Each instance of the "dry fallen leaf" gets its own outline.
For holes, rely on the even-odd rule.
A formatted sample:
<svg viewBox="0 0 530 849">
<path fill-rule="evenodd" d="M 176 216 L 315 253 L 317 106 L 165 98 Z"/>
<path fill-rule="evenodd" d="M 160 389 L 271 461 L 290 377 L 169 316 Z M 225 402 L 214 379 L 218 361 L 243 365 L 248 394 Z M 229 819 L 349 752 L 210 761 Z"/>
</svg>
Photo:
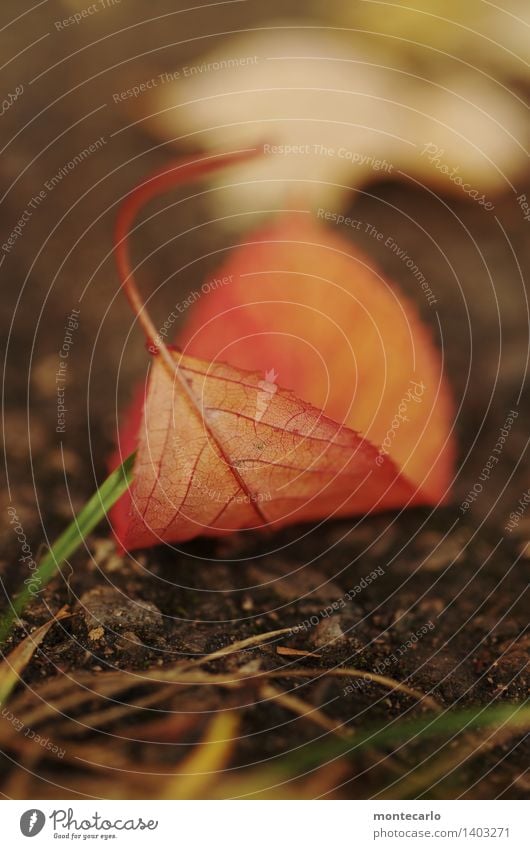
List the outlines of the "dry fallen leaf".
<svg viewBox="0 0 530 849">
<path fill-rule="evenodd" d="M 0 664 L 0 705 L 5 705 L 14 687 L 19 683 L 22 673 L 32 658 L 35 652 L 44 639 L 51 628 L 55 623 L 70 616 L 65 606 L 56 615 L 39 627 L 32 633 L 27 635 Z"/>
<path fill-rule="evenodd" d="M 187 180 L 248 156 L 248 151 L 180 163 L 153 176 L 132 193 L 117 223 L 116 238 L 119 270 L 131 304 L 146 334 L 154 358 L 145 403 L 143 392 L 136 397 L 114 459 L 134 451 L 140 434 L 132 486 L 113 510 L 113 524 L 121 544 L 128 549 L 263 526 L 275 529 L 287 524 L 437 502 L 444 499 L 452 474 L 452 407 L 443 376 L 441 359 L 415 310 L 350 245 L 324 225 L 301 213 L 280 217 L 233 252 L 221 276 L 224 285 L 209 288 L 193 309 L 179 350 L 170 350 L 147 314 L 134 282 L 126 247 L 128 229 L 140 205 L 173 182 Z"/>
<path fill-rule="evenodd" d="M 279 384 L 292 390 L 301 399 L 324 411 L 325 415 L 359 433 L 392 458 L 406 476 L 434 503 L 444 497 L 452 476 L 453 446 L 450 434 L 453 421 L 452 403 L 444 377 L 441 357 L 415 307 L 390 284 L 367 257 L 357 251 L 348 241 L 307 214 L 294 213 L 275 218 L 272 224 L 249 236 L 244 244 L 232 251 L 216 278 L 230 281 L 206 294 L 194 305 L 178 342 L 184 352 L 209 360 L 224 360 L 239 368 L 259 370 L 264 376 L 274 368 Z"/>
<path fill-rule="evenodd" d="M 115 530 L 125 548 L 132 549 L 161 543 L 187 540 L 199 534 L 214 535 L 245 528 L 267 526 L 275 529 L 290 523 L 369 512 L 425 502 L 425 497 L 401 476 L 390 458 L 382 457 L 372 445 L 351 430 L 336 423 L 288 391 L 279 388 L 270 396 L 266 409 L 260 412 L 260 375 L 219 363 L 212 363 L 174 353 L 177 374 L 173 376 L 157 355 L 154 359 L 136 459 L 134 481 L 128 495 L 114 515 Z"/>
</svg>

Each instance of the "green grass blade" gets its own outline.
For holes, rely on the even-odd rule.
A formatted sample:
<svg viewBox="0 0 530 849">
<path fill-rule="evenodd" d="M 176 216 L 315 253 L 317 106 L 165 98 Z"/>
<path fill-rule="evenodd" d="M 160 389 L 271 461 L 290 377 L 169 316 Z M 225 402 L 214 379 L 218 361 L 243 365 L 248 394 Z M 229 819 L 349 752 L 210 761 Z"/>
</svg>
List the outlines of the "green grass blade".
<svg viewBox="0 0 530 849">
<path fill-rule="evenodd" d="M 405 720 L 399 719 L 355 729 L 351 739 L 336 739 L 324 741 L 308 742 L 289 755 L 279 754 L 275 756 L 275 764 L 269 761 L 266 766 L 247 769 L 238 781 L 228 783 L 228 796 L 221 793 L 214 798 L 276 798 L 282 784 L 286 798 L 300 798 L 295 788 L 289 788 L 287 783 L 308 777 L 311 772 L 316 773 L 335 758 L 353 758 L 367 746 L 377 751 L 384 747 L 392 748 L 397 745 L 403 747 L 413 742 L 422 745 L 436 737 L 443 741 L 460 740 L 471 732 L 480 732 L 491 735 L 500 730 L 522 736 L 530 731 L 530 702 L 517 703 L 507 703 L 461 709 L 447 708 L 442 712 Z"/>
<path fill-rule="evenodd" d="M 331 758 L 354 755 L 357 750 L 367 745 L 373 746 L 402 745 L 417 739 L 423 740 L 439 736 L 450 736 L 466 732 L 504 727 L 518 730 L 522 733 L 530 729 L 530 702 L 515 704 L 501 704 L 488 707 L 480 707 L 458 710 L 446 709 L 443 713 L 387 724 L 358 731 L 350 741 L 336 740 L 325 743 L 311 743 L 277 767 L 278 771 L 291 778 L 308 770 L 314 769 Z"/>
<path fill-rule="evenodd" d="M 107 478 L 41 560 L 31 579 L 10 603 L 10 608 L 0 620 L 0 645 L 5 641 L 15 621 L 21 614 L 28 603 L 37 592 L 31 586 L 38 585 L 38 593 L 44 588 L 67 558 L 75 552 L 87 536 L 106 515 L 108 511 L 126 490 L 132 479 L 135 454 L 133 453 L 115 470 Z"/>
</svg>

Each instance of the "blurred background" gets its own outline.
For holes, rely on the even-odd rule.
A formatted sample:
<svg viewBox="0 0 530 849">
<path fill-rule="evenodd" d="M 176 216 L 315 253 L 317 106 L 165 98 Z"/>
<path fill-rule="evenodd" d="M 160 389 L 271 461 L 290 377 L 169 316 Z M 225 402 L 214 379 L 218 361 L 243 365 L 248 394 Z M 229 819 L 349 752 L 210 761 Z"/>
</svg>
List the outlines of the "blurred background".
<svg viewBox="0 0 530 849">
<path fill-rule="evenodd" d="M 487 461 L 511 410 L 520 412 L 496 468 L 463 520 L 465 540 L 475 539 L 472 570 L 484 563 L 528 483 L 527 426 L 528 304 L 525 280 L 529 262 L 530 176 L 528 165 L 529 18 L 525 0 L 507 0 L 501 6 L 478 0 L 429 0 L 418 7 L 381 0 L 310 0 L 303 4 L 290 0 L 230 0 L 190 7 L 188 2 L 128 0 L 48 0 L 35 4 L 4 0 L 0 13 L 1 77 L 0 225 L 4 361 L 4 419 L 8 482 L 4 501 L 15 503 L 26 533 L 38 545 L 58 533 L 105 476 L 116 433 L 117 414 L 147 371 L 146 351 L 120 289 L 112 255 L 112 232 L 118 201 L 149 172 L 183 153 L 270 145 L 262 158 L 211 180 L 153 201 L 132 241 L 141 286 L 160 325 L 172 306 L 198 287 L 242 235 L 274 212 L 295 203 L 314 212 L 320 208 L 372 223 L 386 237 L 377 241 L 367 231 L 341 226 L 341 235 L 356 245 L 414 301 L 441 349 L 456 402 L 458 473 L 454 488 L 454 510 L 439 518 L 444 535 Z M 509 541 L 510 555 L 495 561 L 502 573 L 517 556 L 528 562 L 530 526 L 524 520 Z M 66 341 L 69 356 L 65 390 L 66 431 L 57 433 L 57 368 Z M 2 568 L 7 587 L 17 584 L 16 560 L 8 553 Z M 404 255 L 421 271 L 435 299 L 428 300 Z M 292 554 L 301 561 L 310 556 L 309 547 Z M 385 238 L 390 236 L 403 253 L 389 250 Z M 14 541 L 4 519 L 7 551 Z M 460 535 L 451 549 L 458 554 L 463 543 Z M 436 533 L 423 551 L 440 543 Z"/>
</svg>

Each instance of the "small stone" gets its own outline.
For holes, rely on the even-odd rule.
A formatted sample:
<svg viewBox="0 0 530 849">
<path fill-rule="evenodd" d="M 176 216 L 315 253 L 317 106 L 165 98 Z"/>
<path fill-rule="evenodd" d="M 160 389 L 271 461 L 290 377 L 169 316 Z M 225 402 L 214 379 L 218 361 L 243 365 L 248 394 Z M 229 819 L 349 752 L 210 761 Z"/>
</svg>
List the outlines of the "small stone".
<svg viewBox="0 0 530 849">
<path fill-rule="evenodd" d="M 161 612 L 153 603 L 129 597 L 124 593 L 110 586 L 98 586 L 84 593 L 80 599 L 80 604 L 89 634 L 100 629 L 118 633 L 131 632 L 147 638 L 155 636 L 163 629 L 163 618 Z"/>
<path fill-rule="evenodd" d="M 312 635 L 311 641 L 315 646 L 324 648 L 345 639 L 345 636 L 337 618 L 331 618 L 327 619 L 323 619 L 315 628 Z"/>
<path fill-rule="evenodd" d="M 132 654 L 136 654 L 139 650 L 143 648 L 143 643 L 135 633 L 131 631 L 125 631 L 122 635 L 122 640 L 115 646 L 120 650 Z"/>
</svg>

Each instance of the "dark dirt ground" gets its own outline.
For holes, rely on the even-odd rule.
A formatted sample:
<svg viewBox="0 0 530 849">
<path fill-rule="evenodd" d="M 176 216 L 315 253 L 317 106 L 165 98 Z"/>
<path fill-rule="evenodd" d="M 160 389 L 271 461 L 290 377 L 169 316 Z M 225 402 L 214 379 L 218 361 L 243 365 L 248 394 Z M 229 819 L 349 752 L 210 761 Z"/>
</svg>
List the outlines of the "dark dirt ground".
<svg viewBox="0 0 530 849">
<path fill-rule="evenodd" d="M 507 243 L 494 219 L 473 205 L 447 198 L 447 208 L 426 192 L 393 180 L 356 200 L 356 214 L 389 233 L 412 254 L 439 296 L 437 312 L 444 334 L 447 373 L 458 404 L 459 471 L 452 504 L 439 510 L 327 523 L 318 528 L 295 528 L 274 536 L 239 535 L 220 542 L 198 540 L 176 552 L 157 548 L 132 559 L 117 556 L 102 525 L 28 611 L 9 646 L 68 603 L 72 616 L 53 626 L 29 665 L 10 705 L 13 714 L 65 750 L 61 758 L 4 722 L 0 734 L 0 790 L 14 798 L 227 796 L 249 794 L 359 798 L 424 794 L 428 798 L 519 798 L 528 796 L 530 744 L 522 732 L 500 735 L 481 748 L 471 738 L 414 740 L 408 745 L 374 745 L 332 762 L 323 753 L 320 767 L 285 785 L 281 765 L 309 742 L 337 736 L 325 724 L 358 734 L 365 727 L 428 715 L 429 703 L 379 683 L 324 674 L 342 666 L 370 672 L 378 669 L 451 709 L 521 701 L 528 697 L 528 564 L 530 557 L 530 519 L 523 519 L 511 535 L 505 524 L 528 486 L 526 358 L 529 329 L 525 295 L 514 254 L 524 274 L 529 260 L 528 226 L 512 196 L 496 198 L 496 214 L 510 237 Z M 50 197 L 46 215 L 35 216 L 25 232 L 23 245 L 5 260 L 1 308 L 4 327 L 12 327 L 5 357 L 7 505 L 14 505 L 35 555 L 45 540 L 53 540 L 106 475 L 106 460 L 113 447 L 116 413 L 145 371 L 146 356 L 138 337 L 127 338 L 131 322 L 119 289 L 110 251 L 114 200 L 168 156 L 137 128 L 122 134 Z M 3 153 L 0 190 L 10 190 L 2 206 L 1 225 L 6 232 L 34 191 L 74 150 L 122 125 L 120 110 L 105 108 L 68 132 L 68 145 L 45 147 L 49 140 L 105 99 L 120 84 L 115 77 L 87 90 L 81 111 L 75 96 L 64 99 Z M 203 680 L 169 685 L 146 683 L 145 672 L 213 652 L 245 638 L 298 624 L 315 617 L 319 624 L 211 662 L 205 671 L 238 679 L 230 685 Z M 195 785 L 180 777 L 217 714 L 225 708 L 237 743 L 209 765 L 227 772 Z M 69 363 L 67 429 L 61 444 L 55 430 L 55 369 L 65 321 L 91 274 Z M 351 237 L 413 298 L 436 333 L 436 315 L 426 307 L 402 263 L 379 244 L 355 233 Z M 497 466 L 473 508 L 463 516 L 458 506 L 476 481 L 512 408 L 519 412 Z M 19 552 L 5 509 L 1 515 L 3 587 L 11 594 L 20 582 Z M 396 220 L 381 197 L 421 220 L 427 232 L 435 231 L 459 278 L 451 279 L 435 248 L 403 215 Z M 165 241 L 179 223 L 165 216 L 145 226 L 138 249 L 146 254 Z M 142 270 L 143 290 L 172 271 L 175 247 L 160 249 Z M 378 567 L 384 572 L 331 618 L 321 612 Z M 28 93 L 17 116 L 4 116 L 9 133 L 35 116 L 43 90 Z M 310 717 L 264 688 L 263 681 L 321 710 Z M 203 261 L 174 286 L 185 294 L 214 269 Z M 45 42 L 39 55 L 30 52 L 25 59 L 24 79 L 52 60 Z M 206 210 L 201 200 L 179 207 L 187 222 L 200 221 Z M 90 74 L 90 51 L 68 66 L 73 79 Z M 197 253 L 200 235 L 179 246 L 181 264 Z M 428 623 L 434 624 L 411 649 L 399 649 Z M 40 34 L 35 16 L 22 38 L 25 44 Z M 79 202 L 36 255 L 49 231 L 79 198 Z M 108 174 L 97 191 L 83 197 L 98 175 Z M 60 269 L 64 248 L 80 240 Z M 51 73 L 46 84 L 56 90 L 61 76 Z M 9 55 L 19 49 L 13 32 Z M 163 293 L 151 308 L 164 307 Z M 13 188 L 11 181 L 31 163 Z M 274 680 L 259 676 L 274 670 Z M 227 239 L 219 232 L 217 248 Z"/>
</svg>

